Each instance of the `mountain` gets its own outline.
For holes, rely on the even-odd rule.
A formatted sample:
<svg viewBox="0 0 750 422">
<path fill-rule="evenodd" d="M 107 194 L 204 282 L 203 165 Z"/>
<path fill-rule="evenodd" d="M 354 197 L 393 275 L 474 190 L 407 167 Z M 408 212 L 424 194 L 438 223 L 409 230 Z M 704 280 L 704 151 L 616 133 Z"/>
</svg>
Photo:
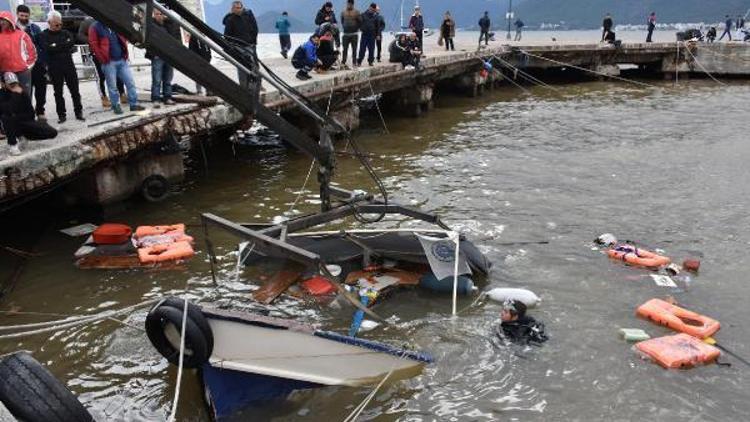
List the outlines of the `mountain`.
<svg viewBox="0 0 750 422">
<path fill-rule="evenodd" d="M 576 29 L 599 28 L 603 14 L 609 12 L 613 14 L 616 24 L 643 24 L 649 11 L 656 11 L 659 23 L 698 22 L 722 22 L 725 14 L 730 14 L 733 18 L 746 12 L 750 4 L 747 0 L 513 0 L 514 11 L 527 25 L 529 29 L 538 28 L 541 23 L 565 23 L 566 27 Z M 489 11 L 494 27 L 503 26 L 509 0 L 422 0 L 421 3 L 427 26 L 437 27 L 442 20 L 442 14 L 449 9 L 460 28 L 476 28 L 478 20 L 485 10 Z M 293 22 L 295 30 L 302 28 L 306 31 L 311 30 L 316 12 L 325 1 L 321 0 L 244 0 L 259 18 L 268 14 L 276 17 L 283 10 L 289 11 L 290 17 L 299 21 L 300 27 Z M 230 8 L 231 0 L 204 0 L 208 23 L 216 29 L 222 30 L 221 21 Z M 381 6 L 381 12 L 388 24 L 388 30 L 398 29 L 400 25 L 400 7 L 403 0 L 374 0 Z M 415 0 L 404 0 L 404 21 L 408 22 Z M 332 0 L 339 16 L 346 0 Z M 356 5 L 362 11 L 372 1 L 356 0 Z M 263 24 L 260 30 L 273 32 L 274 27 Z"/>
</svg>

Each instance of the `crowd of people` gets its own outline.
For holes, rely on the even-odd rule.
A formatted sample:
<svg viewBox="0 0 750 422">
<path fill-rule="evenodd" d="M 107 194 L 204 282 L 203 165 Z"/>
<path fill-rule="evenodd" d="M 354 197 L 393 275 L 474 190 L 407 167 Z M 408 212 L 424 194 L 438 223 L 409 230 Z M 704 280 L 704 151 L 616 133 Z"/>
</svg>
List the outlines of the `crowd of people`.
<svg viewBox="0 0 750 422">
<path fill-rule="evenodd" d="M 727 13 L 724 22 L 724 31 L 718 40 L 720 41 L 727 37 L 729 41 L 732 41 L 732 30 L 734 29 L 737 35 L 741 40 L 746 41 L 750 40 L 750 32 L 745 32 L 745 17 L 739 14 L 734 21 Z M 614 44 L 616 40 L 616 35 L 614 31 L 614 19 L 610 13 L 606 13 L 602 21 L 602 35 L 601 42 L 605 42 Z M 653 42 L 653 33 L 656 28 L 657 20 L 656 12 L 651 11 L 646 18 L 646 22 L 647 33 L 645 42 L 649 43 Z M 705 39 L 709 42 L 715 42 L 717 35 L 717 29 L 714 25 L 707 28 L 705 36 L 701 30 L 700 35 L 701 40 Z"/>
</svg>

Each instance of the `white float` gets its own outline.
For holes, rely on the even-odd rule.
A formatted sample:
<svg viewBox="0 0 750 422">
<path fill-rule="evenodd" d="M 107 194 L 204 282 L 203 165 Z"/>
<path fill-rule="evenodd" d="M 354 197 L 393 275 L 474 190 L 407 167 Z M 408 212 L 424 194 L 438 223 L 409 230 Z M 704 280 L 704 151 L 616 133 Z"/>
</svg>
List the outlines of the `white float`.
<svg viewBox="0 0 750 422">
<path fill-rule="evenodd" d="M 528 307 L 536 307 L 542 300 L 533 292 L 529 290 L 517 288 L 494 288 L 485 293 L 487 297 L 494 301 L 501 303 L 505 302 L 507 300 L 518 300 L 525 304 Z"/>
</svg>

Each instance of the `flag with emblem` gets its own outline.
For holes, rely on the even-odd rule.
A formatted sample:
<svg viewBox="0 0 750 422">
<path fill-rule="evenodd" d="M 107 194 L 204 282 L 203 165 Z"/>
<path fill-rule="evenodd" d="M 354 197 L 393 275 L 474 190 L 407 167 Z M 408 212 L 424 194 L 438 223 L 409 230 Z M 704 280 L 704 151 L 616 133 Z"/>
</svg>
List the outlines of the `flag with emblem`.
<svg viewBox="0 0 750 422">
<path fill-rule="evenodd" d="M 421 244 L 427 257 L 432 271 L 438 280 L 442 280 L 454 276 L 456 246 L 455 242 L 448 238 L 439 238 L 417 234 Z M 459 248 L 459 256 L 458 275 L 471 274 L 471 271 L 464 255 Z"/>
</svg>

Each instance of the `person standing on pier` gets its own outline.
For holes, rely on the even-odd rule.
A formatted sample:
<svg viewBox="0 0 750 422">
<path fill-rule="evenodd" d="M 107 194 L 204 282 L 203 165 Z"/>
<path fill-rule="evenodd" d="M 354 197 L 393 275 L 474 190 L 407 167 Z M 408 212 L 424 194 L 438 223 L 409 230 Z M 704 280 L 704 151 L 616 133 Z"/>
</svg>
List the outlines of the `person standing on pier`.
<svg viewBox="0 0 750 422">
<path fill-rule="evenodd" d="M 742 15 L 738 15 L 736 21 L 736 27 L 738 31 L 742 31 L 740 30 L 744 29 L 745 24 L 745 20 L 743 16 Z"/>
<path fill-rule="evenodd" d="M 212 52 L 209 46 L 204 41 L 197 37 L 191 35 L 189 39 L 189 45 L 188 43 L 189 50 L 199 55 L 206 61 L 210 63 L 212 56 Z M 202 85 L 198 82 L 196 82 L 196 95 L 203 95 L 204 90 Z M 211 95 L 207 89 L 206 91 L 206 95 Z"/>
<path fill-rule="evenodd" d="M 603 18 L 602 25 L 603 30 L 602 31 L 602 36 L 601 41 L 604 42 L 607 35 L 612 29 L 614 25 L 613 20 L 613 19 L 610 13 L 606 13 L 605 17 Z"/>
<path fill-rule="evenodd" d="M 340 49 L 341 43 L 338 27 L 338 24 L 332 2 L 328 1 L 323 6 L 318 12 L 315 19 L 315 23 L 318 27 L 322 27 L 324 24 L 330 30 L 337 50 Z"/>
<path fill-rule="evenodd" d="M 522 35 L 522 29 L 525 25 L 522 20 L 521 21 L 520 18 L 515 21 L 514 25 L 516 28 L 516 32 L 515 36 L 514 41 L 521 41 Z"/>
<path fill-rule="evenodd" d="M 53 84 L 55 102 L 58 119 L 58 123 L 62 124 L 67 120 L 64 93 L 64 86 L 67 85 L 74 105 L 74 113 L 77 120 L 85 121 L 79 88 L 79 81 L 72 54 L 76 51 L 75 37 L 67 31 L 62 29 L 63 24 L 61 14 L 55 10 L 48 14 L 48 28 L 40 36 L 40 43 L 47 55 L 49 76 Z"/>
<path fill-rule="evenodd" d="M 44 50 L 40 44 L 39 37 L 42 32 L 41 28 L 30 20 L 30 10 L 28 6 L 22 4 L 17 7 L 16 12 L 17 19 L 16 26 L 17 28 L 26 32 L 33 41 L 37 54 L 37 59 L 31 71 L 31 85 L 32 89 L 27 94 L 34 96 L 35 106 L 35 111 L 38 119 L 45 120 L 45 109 L 47 93 L 47 73 L 46 56 Z"/>
<path fill-rule="evenodd" d="M 99 91 L 103 108 L 107 110 L 111 109 L 112 105 L 108 97 L 105 84 L 106 80 L 105 76 L 102 70 L 101 65 L 92 52 L 88 53 L 96 69 L 99 87 Z M 78 44 L 89 45 L 89 28 L 97 21 L 91 17 L 87 17 L 79 26 L 77 37 Z M 124 85 L 119 78 L 117 81 L 117 87 L 121 100 L 127 103 L 127 97 L 125 93 Z"/>
<path fill-rule="evenodd" d="M 109 28 L 102 23 L 97 21 L 89 28 L 89 45 L 93 54 L 101 64 L 108 89 L 113 111 L 116 115 L 123 113 L 120 103 L 120 97 L 117 88 L 117 79 L 121 79 L 127 90 L 128 100 L 130 111 L 144 111 L 143 107 L 137 104 L 138 99 L 136 86 L 129 65 L 128 44 L 126 39 Z"/>
<path fill-rule="evenodd" d="M 444 17 L 440 30 L 441 30 L 441 35 L 445 43 L 446 51 L 454 51 L 455 49 L 454 43 L 455 31 L 455 22 L 451 16 L 450 11 L 446 11 Z"/>
<path fill-rule="evenodd" d="M 409 29 L 416 34 L 419 46 L 419 51 L 423 53 L 423 47 L 424 23 L 424 19 L 422 15 L 420 6 L 414 6 L 414 13 L 411 17 L 409 23 Z"/>
<path fill-rule="evenodd" d="M 347 0 L 347 5 L 341 16 L 341 23 L 343 27 L 343 43 L 342 68 L 346 68 L 346 64 L 349 48 L 351 48 L 352 54 L 352 64 L 355 68 L 357 64 L 357 49 L 359 41 L 359 33 L 362 22 L 362 18 L 360 13 L 354 6 L 354 0 Z"/>
<path fill-rule="evenodd" d="M 253 50 L 257 44 L 258 30 L 257 22 L 254 15 L 251 10 L 245 8 L 242 1 L 233 1 L 230 13 L 224 17 L 223 22 L 225 26 L 224 36 L 234 38 L 249 44 Z M 238 68 L 238 79 L 241 86 L 249 88 L 250 84 L 250 77 L 243 71 Z"/>
<path fill-rule="evenodd" d="M 729 41 L 732 41 L 731 31 L 733 24 L 733 22 L 729 15 L 725 15 L 725 27 L 724 31 L 719 39 L 720 42 L 724 37 L 724 36 L 728 36 Z"/>
<path fill-rule="evenodd" d="M 35 111 L 31 103 L 31 97 L 27 95 L 14 72 L 6 72 L 0 80 L 2 83 L 0 91 L 0 123 L 6 136 L 10 154 L 14 156 L 20 155 L 19 138 L 25 137 L 31 140 L 41 140 L 55 138 L 58 132 L 44 121 L 35 120 Z"/>
<path fill-rule="evenodd" d="M 37 56 L 36 49 L 30 36 L 24 31 L 17 29 L 16 25 L 16 21 L 13 15 L 10 11 L 0 11 L 0 73 L 12 72 L 16 74 L 18 81 L 23 88 L 24 93 L 30 96 L 32 88 L 32 75 L 31 70 L 36 62 Z"/>
<path fill-rule="evenodd" d="M 385 20 L 380 12 L 380 7 L 377 5 L 376 9 L 378 20 L 377 19 L 376 38 L 376 59 L 379 64 L 381 61 L 383 32 L 386 28 L 386 24 Z"/>
<path fill-rule="evenodd" d="M 652 37 L 656 24 L 656 13 L 652 11 L 647 19 L 648 35 L 647 33 L 646 43 L 651 43 L 652 41 Z"/>
<path fill-rule="evenodd" d="M 288 12 L 284 11 L 279 19 L 275 22 L 275 28 L 278 30 L 281 49 L 281 55 L 286 59 L 288 56 L 288 52 L 291 48 L 291 40 L 289 28 L 292 26 L 288 18 Z"/>
<path fill-rule="evenodd" d="M 361 30 L 362 34 L 360 42 L 358 59 L 357 60 L 358 65 L 361 66 L 364 60 L 366 51 L 368 55 L 368 64 L 372 67 L 374 63 L 376 35 L 377 35 L 377 27 L 379 23 L 378 15 L 376 10 L 377 6 L 375 3 L 371 3 L 370 7 L 362 14 L 362 21 Z"/>
<path fill-rule="evenodd" d="M 174 105 L 175 103 L 172 97 L 172 82 L 174 75 L 174 69 L 169 63 L 160 57 L 156 56 L 152 50 L 147 49 L 145 57 L 151 61 L 151 75 L 152 79 L 151 90 L 151 99 L 154 104 L 162 102 L 166 105 Z M 159 10 L 154 10 L 152 16 L 154 25 L 162 28 L 173 37 L 179 40 L 181 35 L 179 27 Z"/>
<path fill-rule="evenodd" d="M 486 47 L 489 43 L 491 23 L 489 16 L 489 12 L 485 11 L 483 16 L 480 19 L 478 23 L 480 30 L 479 43 L 480 47 L 483 39 Z"/>
</svg>

